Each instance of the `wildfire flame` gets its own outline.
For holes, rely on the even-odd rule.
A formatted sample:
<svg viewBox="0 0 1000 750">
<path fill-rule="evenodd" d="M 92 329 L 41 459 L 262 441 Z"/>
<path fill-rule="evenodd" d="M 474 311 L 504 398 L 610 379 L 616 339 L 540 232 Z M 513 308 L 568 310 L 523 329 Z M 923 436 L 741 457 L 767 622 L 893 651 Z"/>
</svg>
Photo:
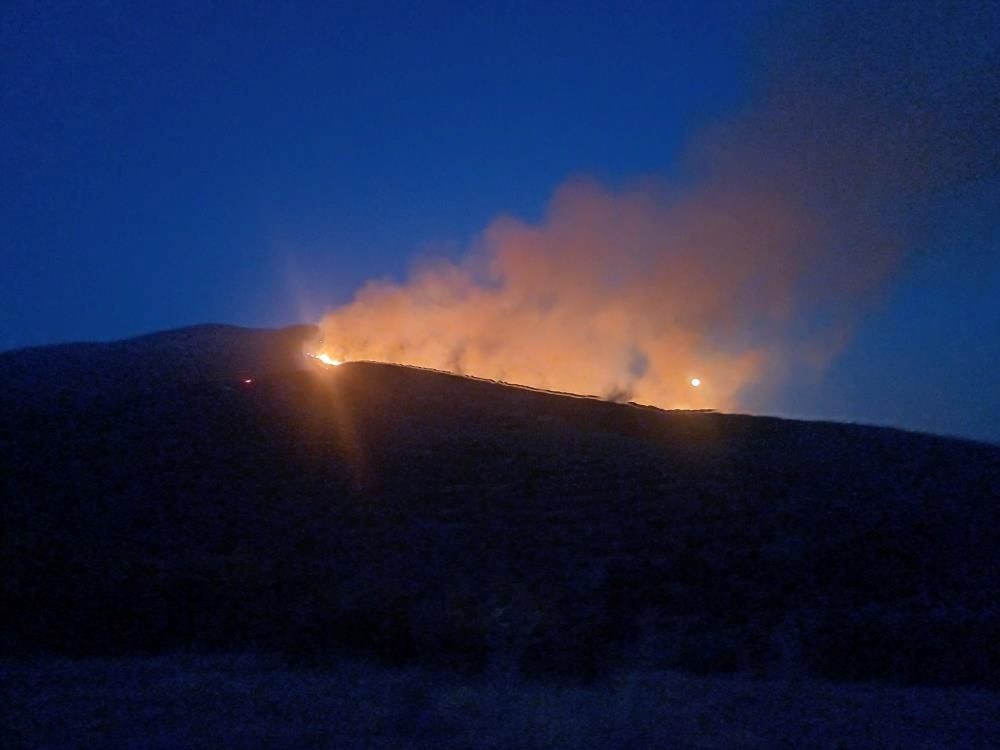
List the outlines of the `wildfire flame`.
<svg viewBox="0 0 1000 750">
<path fill-rule="evenodd" d="M 344 363 L 344 360 L 334 358 L 324 352 L 324 353 L 317 354 L 309 352 L 305 352 L 305 356 L 309 357 L 329 366 L 339 366 Z"/>
</svg>

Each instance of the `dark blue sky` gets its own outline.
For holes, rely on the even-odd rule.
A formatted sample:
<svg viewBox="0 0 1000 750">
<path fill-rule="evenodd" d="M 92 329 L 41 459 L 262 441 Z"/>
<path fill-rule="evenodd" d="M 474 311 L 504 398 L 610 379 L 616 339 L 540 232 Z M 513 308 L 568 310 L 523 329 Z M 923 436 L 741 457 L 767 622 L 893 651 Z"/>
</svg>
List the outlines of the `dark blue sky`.
<svg viewBox="0 0 1000 750">
<path fill-rule="evenodd" d="M 42 4 L 15 0 L 0 9 L 0 259 L 0 347 L 115 338 L 205 321 L 268 326 L 308 320 L 345 301 L 369 277 L 402 278 L 413 257 L 428 252 L 456 255 L 499 213 L 538 220 L 555 188 L 574 175 L 591 175 L 612 186 L 643 176 L 684 180 L 684 145 L 705 128 L 749 108 L 763 64 L 756 52 L 773 5 L 766 2 L 610 3 L 170 3 Z M 750 405 L 763 412 L 854 418 L 1000 440 L 1000 268 L 996 212 L 999 192 L 996 174 L 988 169 L 969 184 L 938 191 L 928 205 L 929 224 L 896 277 L 866 310 L 851 342 L 823 375 L 796 378 Z"/>
</svg>

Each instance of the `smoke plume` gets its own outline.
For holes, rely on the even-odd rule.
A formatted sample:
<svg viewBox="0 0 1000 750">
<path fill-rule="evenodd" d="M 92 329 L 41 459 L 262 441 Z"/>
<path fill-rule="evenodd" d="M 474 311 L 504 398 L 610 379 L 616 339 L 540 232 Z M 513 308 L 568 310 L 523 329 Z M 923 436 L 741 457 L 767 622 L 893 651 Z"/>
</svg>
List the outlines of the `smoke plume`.
<svg viewBox="0 0 1000 750">
<path fill-rule="evenodd" d="M 374 280 L 320 323 L 326 352 L 338 359 L 370 359 L 426 366 L 548 388 L 678 407 L 736 408 L 745 387 L 779 380 L 791 367 L 823 367 L 849 341 L 851 332 L 915 241 L 921 203 L 959 184 L 997 173 L 997 101 L 996 4 L 969 1 L 954 4 L 908 3 L 795 5 L 795 14 L 773 17 L 762 35 L 750 104 L 736 117 L 708 128 L 688 148 L 685 172 L 674 181 L 649 179 L 616 189 L 583 177 L 571 179 L 554 193 L 543 220 L 535 225 L 507 215 L 492 221 L 462 260 L 424 263 L 402 284 Z"/>
</svg>

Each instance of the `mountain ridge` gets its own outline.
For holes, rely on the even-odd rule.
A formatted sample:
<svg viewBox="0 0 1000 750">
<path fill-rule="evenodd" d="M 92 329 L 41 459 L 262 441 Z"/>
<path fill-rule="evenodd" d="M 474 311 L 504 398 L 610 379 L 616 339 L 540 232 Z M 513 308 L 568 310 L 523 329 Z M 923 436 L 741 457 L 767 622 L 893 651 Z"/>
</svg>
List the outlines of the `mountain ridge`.
<svg viewBox="0 0 1000 750">
<path fill-rule="evenodd" d="M 10 429 L 0 441 L 3 537 L 1 606 L 15 614 L 0 633 L 4 652 L 118 653 L 181 648 L 265 648 L 313 659 L 347 649 L 391 661 L 413 660 L 478 670 L 503 661 L 531 675 L 584 678 L 638 659 L 695 672 L 811 672 L 825 677 L 996 686 L 1000 619 L 992 595 L 1000 584 L 997 550 L 1000 518 L 1000 447 L 879 427 L 656 409 L 557 394 L 395 365 L 360 362 L 327 368 L 303 356 L 296 335 L 257 335 L 249 359 L 236 357 L 209 379 L 195 366 L 173 381 L 158 368 L 153 389 L 136 373 L 101 364 L 109 387 L 84 396 L 63 387 L 58 398 L 6 386 L 0 354 L 0 408 Z M 243 378 L 246 364 L 272 366 Z"/>
</svg>

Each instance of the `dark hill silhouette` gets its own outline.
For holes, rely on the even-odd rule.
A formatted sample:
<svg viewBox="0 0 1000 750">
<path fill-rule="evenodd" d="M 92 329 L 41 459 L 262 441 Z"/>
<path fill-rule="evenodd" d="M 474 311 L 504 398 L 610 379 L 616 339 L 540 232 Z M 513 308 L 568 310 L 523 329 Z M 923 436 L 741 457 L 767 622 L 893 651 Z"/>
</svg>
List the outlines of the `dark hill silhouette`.
<svg viewBox="0 0 1000 750">
<path fill-rule="evenodd" d="M 12 404 L 62 398 L 70 403 L 124 391 L 146 393 L 183 383 L 242 379 L 251 373 L 262 374 L 289 370 L 301 365 L 303 341 L 317 334 L 317 328 L 308 325 L 294 326 L 278 330 L 241 328 L 227 325 L 209 324 L 145 335 L 111 343 L 76 343 L 21 349 L 0 354 L 0 381 L 4 386 L 4 398 Z"/>
<path fill-rule="evenodd" d="M 179 648 L 279 650 L 309 660 L 344 650 L 471 669 L 516 668 L 536 676 L 588 677 L 639 661 L 701 672 L 812 673 L 832 678 L 997 686 L 1000 672 L 997 538 L 1000 521 L 1000 447 L 882 428 L 709 413 L 676 412 L 565 396 L 375 362 L 327 368 L 300 356 L 308 326 L 274 332 L 203 326 L 112 344 L 27 349 L 0 355 L 2 550 L 2 647 L 6 653 L 128 654 Z"/>
</svg>

